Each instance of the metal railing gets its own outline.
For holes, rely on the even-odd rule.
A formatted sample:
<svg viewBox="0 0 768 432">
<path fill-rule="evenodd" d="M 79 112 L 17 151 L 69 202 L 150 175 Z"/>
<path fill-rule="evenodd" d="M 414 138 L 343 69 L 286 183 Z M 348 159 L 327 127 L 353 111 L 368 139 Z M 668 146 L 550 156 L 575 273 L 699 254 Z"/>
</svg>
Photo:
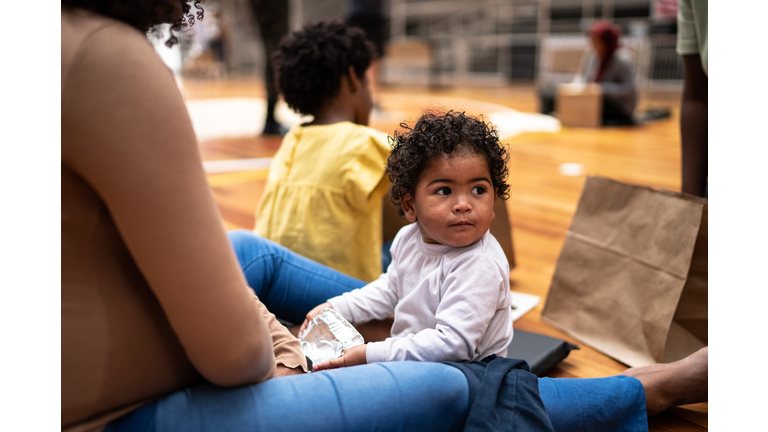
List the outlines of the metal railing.
<svg viewBox="0 0 768 432">
<path fill-rule="evenodd" d="M 588 44 L 584 31 L 594 19 L 610 17 L 618 7 L 643 7 L 643 0 L 477 0 L 470 2 L 463 0 L 391 0 L 390 39 L 392 46 L 405 43 L 418 43 L 422 45 L 422 66 L 409 68 L 402 62 L 392 61 L 384 69 L 384 79 L 388 81 L 429 82 L 436 84 L 493 84 L 521 78 L 538 82 L 567 82 L 573 78 Z M 647 35 L 651 17 L 618 18 L 613 21 L 631 33 L 621 40 L 635 62 L 638 85 L 641 91 L 680 91 L 682 87 L 682 63 L 675 51 L 675 34 Z M 570 9 L 580 10 L 580 18 L 557 19 L 557 11 Z"/>
</svg>

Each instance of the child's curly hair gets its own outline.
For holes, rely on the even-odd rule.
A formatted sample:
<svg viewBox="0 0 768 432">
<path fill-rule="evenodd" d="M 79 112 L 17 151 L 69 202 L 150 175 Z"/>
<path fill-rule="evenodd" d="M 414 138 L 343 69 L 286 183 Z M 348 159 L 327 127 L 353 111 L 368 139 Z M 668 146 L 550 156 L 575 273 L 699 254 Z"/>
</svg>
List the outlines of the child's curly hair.
<svg viewBox="0 0 768 432">
<path fill-rule="evenodd" d="M 457 150 L 466 151 L 484 156 L 487 162 L 496 196 L 505 200 L 509 198 L 509 186 L 506 182 L 508 175 L 507 163 L 509 158 L 506 145 L 502 145 L 497 132 L 490 124 L 483 121 L 482 116 L 476 118 L 452 111 L 442 114 L 427 113 L 422 115 L 411 129 L 405 122 L 400 125 L 405 131 L 395 131 L 394 136 L 389 138 L 392 149 L 387 165 L 387 172 L 390 182 L 389 189 L 393 203 L 397 206 L 400 216 L 404 215 L 400 200 L 407 193 L 413 195 L 420 176 L 434 158 L 442 154 L 450 154 Z"/>
<path fill-rule="evenodd" d="M 272 57 L 277 85 L 283 95 L 285 102 L 293 109 L 302 114 L 312 114 L 319 109 L 324 101 L 337 95 L 339 91 L 342 77 L 349 74 L 349 66 L 353 67 L 356 75 L 362 78 L 375 56 L 376 48 L 367 38 L 363 30 L 356 27 L 349 27 L 339 21 L 323 21 L 309 24 L 285 37 Z"/>
</svg>

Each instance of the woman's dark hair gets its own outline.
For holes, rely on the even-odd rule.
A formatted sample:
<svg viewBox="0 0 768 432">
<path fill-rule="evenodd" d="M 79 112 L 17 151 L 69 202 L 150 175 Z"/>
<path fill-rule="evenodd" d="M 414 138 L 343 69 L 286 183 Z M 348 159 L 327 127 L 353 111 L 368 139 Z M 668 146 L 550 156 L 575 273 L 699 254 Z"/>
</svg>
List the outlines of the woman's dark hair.
<svg viewBox="0 0 768 432">
<path fill-rule="evenodd" d="M 302 29 L 292 33 L 283 39 L 272 58 L 278 87 L 282 93 L 285 101 L 292 109 L 302 114 L 312 114 L 321 107 L 325 101 L 336 96 L 340 89 L 342 76 L 348 75 L 351 65 L 356 75 L 362 78 L 374 57 L 376 48 L 367 38 L 363 30 L 356 27 L 348 27 L 340 21 L 326 21 L 305 25 Z"/>
<path fill-rule="evenodd" d="M 170 47 L 179 42 L 178 37 L 172 32 L 179 32 L 182 27 L 193 26 L 196 15 L 197 20 L 202 20 L 204 15 L 203 10 L 200 4 L 205 0 L 195 0 L 191 1 L 181 0 L 167 0 L 165 7 L 158 7 L 159 0 L 61 0 L 61 8 L 78 8 L 88 10 L 95 13 L 121 21 L 133 27 L 146 34 L 152 34 L 155 30 L 154 26 L 172 20 L 170 37 L 165 44 Z M 181 16 L 177 17 L 170 16 L 174 9 L 173 2 L 181 3 L 183 12 Z M 189 3 L 193 3 L 197 10 L 195 14 L 190 13 L 192 8 Z"/>
<path fill-rule="evenodd" d="M 506 145 L 502 145 L 497 132 L 490 124 L 483 121 L 482 116 L 476 118 L 452 111 L 442 114 L 427 113 L 422 115 L 411 129 L 405 122 L 400 125 L 403 130 L 395 131 L 393 137 L 389 138 L 392 149 L 387 165 L 387 173 L 390 181 L 389 188 L 393 203 L 397 206 L 400 216 L 404 214 L 401 204 L 401 198 L 407 193 L 413 195 L 420 176 L 434 158 L 452 153 L 456 151 L 474 153 L 485 157 L 490 171 L 492 184 L 496 195 L 505 200 L 509 198 L 509 187 L 506 182 L 508 175 L 507 163 L 509 158 Z"/>
</svg>

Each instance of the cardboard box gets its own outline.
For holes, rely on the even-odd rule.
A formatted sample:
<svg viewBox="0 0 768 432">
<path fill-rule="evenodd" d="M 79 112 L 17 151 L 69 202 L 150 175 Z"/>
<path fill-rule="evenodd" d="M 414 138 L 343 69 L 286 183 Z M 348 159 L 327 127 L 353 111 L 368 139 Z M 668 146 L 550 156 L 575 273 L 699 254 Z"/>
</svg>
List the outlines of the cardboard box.
<svg viewBox="0 0 768 432">
<path fill-rule="evenodd" d="M 574 127 L 600 127 L 602 124 L 602 93 L 599 84 L 595 83 L 568 83 L 558 85 L 556 96 L 555 109 L 559 120 L 563 126 Z"/>
</svg>

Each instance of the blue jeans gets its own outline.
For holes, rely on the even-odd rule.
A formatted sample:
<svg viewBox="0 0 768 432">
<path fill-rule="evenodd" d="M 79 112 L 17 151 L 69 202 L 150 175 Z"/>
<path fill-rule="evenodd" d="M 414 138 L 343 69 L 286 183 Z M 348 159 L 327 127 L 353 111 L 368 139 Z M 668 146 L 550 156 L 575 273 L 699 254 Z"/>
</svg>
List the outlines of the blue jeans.
<svg viewBox="0 0 768 432">
<path fill-rule="evenodd" d="M 248 284 L 266 307 L 280 319 L 297 324 L 302 323 L 307 313 L 313 308 L 331 298 L 357 288 L 365 286 L 365 282 L 343 274 L 293 252 L 284 247 L 246 230 L 228 232 L 229 237 L 242 268 Z"/>
<path fill-rule="evenodd" d="M 293 431 L 309 428 L 314 431 L 362 430 L 433 431 L 460 430 L 469 408 L 467 380 L 459 370 L 445 364 L 418 362 L 393 362 L 371 364 L 316 373 L 272 379 L 260 384 L 236 388 L 220 388 L 210 384 L 202 384 L 178 391 L 110 423 L 104 431 Z M 279 318 L 299 324 L 309 310 L 330 298 L 366 284 L 291 252 L 287 249 L 242 229 L 228 234 L 248 282 L 262 302 Z M 555 431 L 648 431 L 644 389 L 637 379 L 624 376 L 589 379 L 539 379 L 539 392 Z"/>
<path fill-rule="evenodd" d="M 391 254 L 391 247 L 394 240 L 391 240 L 383 242 L 382 247 L 382 273 L 386 273 L 388 268 L 391 263 L 392 259 Z"/>
</svg>

